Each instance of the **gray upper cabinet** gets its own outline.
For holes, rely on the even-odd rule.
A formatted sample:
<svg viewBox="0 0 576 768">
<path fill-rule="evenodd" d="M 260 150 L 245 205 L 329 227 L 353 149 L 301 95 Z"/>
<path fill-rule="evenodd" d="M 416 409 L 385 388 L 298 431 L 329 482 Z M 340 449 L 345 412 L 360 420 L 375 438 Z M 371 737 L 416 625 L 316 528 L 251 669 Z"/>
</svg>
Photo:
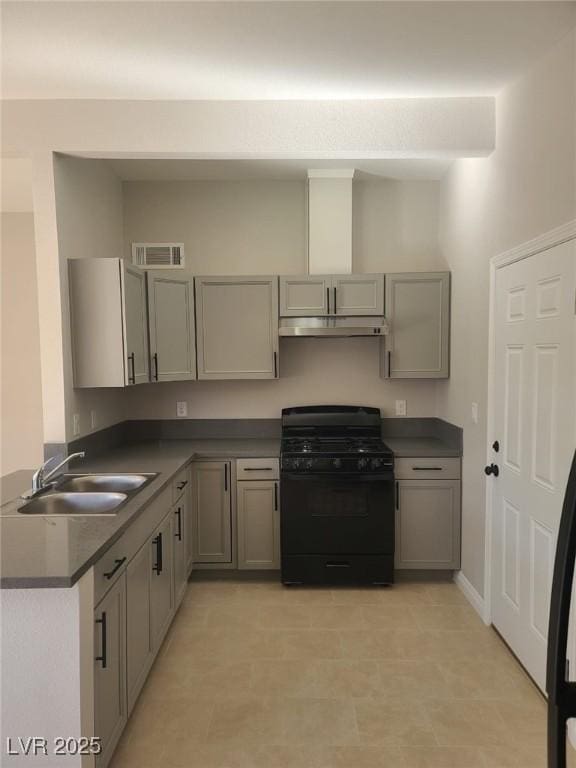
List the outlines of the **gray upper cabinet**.
<svg viewBox="0 0 576 768">
<path fill-rule="evenodd" d="M 121 387 L 149 381 L 149 365 L 146 284 L 144 272 L 116 258 L 69 259 L 70 312 L 74 378 L 74 387 Z"/>
<path fill-rule="evenodd" d="M 191 493 L 193 529 L 192 535 L 193 557 L 195 563 L 232 563 L 232 519 L 231 496 L 231 463 L 227 461 L 203 461 L 192 464 L 192 488 Z"/>
<path fill-rule="evenodd" d="M 125 576 L 123 573 L 94 610 L 94 641 L 95 657 L 94 661 L 95 723 L 95 734 L 100 737 L 102 750 L 96 761 L 96 766 L 106 766 L 127 721 L 126 680 L 126 637 L 125 632 L 126 622 L 125 605 L 126 599 Z"/>
<path fill-rule="evenodd" d="M 320 275 L 284 276 L 280 278 L 280 316 L 307 316 L 340 315 L 345 316 L 384 315 L 384 276 L 380 274 L 355 274 L 353 275 Z"/>
<path fill-rule="evenodd" d="M 386 378 L 447 378 L 449 374 L 450 306 L 450 273 L 405 273 L 405 274 L 386 274 L 386 316 L 390 326 L 390 331 L 382 346 L 381 375 Z"/>
<path fill-rule="evenodd" d="M 196 294 L 198 379 L 269 379 L 278 377 L 278 278 L 273 276 L 260 277 L 195 277 Z"/>
<path fill-rule="evenodd" d="M 285 317 L 292 316 L 301 317 L 310 316 L 315 317 L 329 314 L 330 293 L 332 286 L 332 280 L 330 276 L 323 276 L 305 275 L 303 276 L 285 276 L 280 278 L 280 315 Z"/>
<path fill-rule="evenodd" d="M 162 271 L 147 271 L 148 306 L 150 343 L 151 377 L 153 381 L 168 381 L 196 379 L 195 333 L 194 324 L 194 289 L 192 276 Z"/>
<path fill-rule="evenodd" d="M 333 276 L 332 282 L 333 294 L 333 313 L 337 315 L 351 316 L 376 315 L 384 315 L 384 274 L 356 274 L 354 275 L 343 275 Z"/>
</svg>

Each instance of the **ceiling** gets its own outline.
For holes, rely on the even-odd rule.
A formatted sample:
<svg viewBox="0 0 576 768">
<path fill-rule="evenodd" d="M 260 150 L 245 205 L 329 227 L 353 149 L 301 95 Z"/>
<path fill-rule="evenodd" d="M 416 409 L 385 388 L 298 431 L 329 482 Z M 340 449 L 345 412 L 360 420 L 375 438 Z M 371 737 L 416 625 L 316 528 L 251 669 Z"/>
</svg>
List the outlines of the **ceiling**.
<svg viewBox="0 0 576 768">
<path fill-rule="evenodd" d="M 373 99 L 391 97 L 493 95 L 576 25 L 575 2 L 68 2 L 2 2 L 3 98 L 28 99 Z"/>
<path fill-rule="evenodd" d="M 444 174 L 452 161 L 432 159 L 342 160 L 222 160 L 162 159 L 119 159 L 106 161 L 120 178 L 126 181 L 203 181 L 265 179 L 302 180 L 307 178 L 308 168 L 356 168 L 356 178 L 364 179 L 375 176 L 394 179 L 413 180 L 439 180 Z"/>
</svg>

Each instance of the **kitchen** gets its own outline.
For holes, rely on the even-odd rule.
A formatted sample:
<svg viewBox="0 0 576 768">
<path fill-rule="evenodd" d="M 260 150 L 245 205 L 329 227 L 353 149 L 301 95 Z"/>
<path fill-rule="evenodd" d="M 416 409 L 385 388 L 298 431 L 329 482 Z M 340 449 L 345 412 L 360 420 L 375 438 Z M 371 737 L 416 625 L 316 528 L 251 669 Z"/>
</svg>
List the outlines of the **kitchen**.
<svg viewBox="0 0 576 768">
<path fill-rule="evenodd" d="M 286 765 L 478 765 L 545 765 L 545 703 L 515 657 L 543 689 L 548 591 L 533 575 L 526 578 L 510 495 L 504 539 L 491 535 L 485 502 L 519 461 L 513 437 L 532 417 L 512 410 L 520 369 L 509 367 L 508 390 L 500 392 L 501 353 L 496 337 L 500 280 L 507 268 L 489 265 L 491 257 L 537 262 L 538 313 L 553 329 L 543 351 L 563 350 L 551 380 L 535 365 L 543 393 L 556 392 L 568 425 L 575 364 L 569 353 L 574 275 L 573 188 L 558 187 L 554 212 L 508 232 L 507 218 L 489 197 L 474 199 L 504 166 L 513 185 L 519 158 L 536 175 L 536 138 L 527 151 L 514 140 L 517 124 L 503 108 L 525 110 L 544 82 L 561 83 L 550 96 L 549 114 L 562 114 L 575 38 L 565 4 L 528 28 L 550 51 L 529 71 L 529 46 L 521 50 L 527 74 L 501 96 L 416 100 L 412 117 L 400 105 L 367 104 L 380 127 L 386 158 L 355 127 L 347 137 L 334 132 L 330 158 L 314 136 L 314 120 L 331 125 L 325 106 L 311 103 L 306 136 L 291 135 L 292 158 L 282 152 L 286 126 L 298 118 L 289 101 L 272 114 L 262 104 L 246 101 L 233 129 L 211 134 L 224 103 L 199 102 L 187 118 L 176 100 L 154 118 L 147 102 L 131 102 L 130 112 L 159 121 L 145 135 L 132 130 L 111 139 L 100 130 L 121 102 L 6 101 L 6 146 L 16 158 L 33 152 L 36 330 L 25 339 L 40 360 L 41 456 L 16 423 L 1 489 L 3 659 L 19 659 L 3 668 L 3 733 L 13 736 L 5 765 Z M 534 476 L 560 509 L 574 436 L 539 399 L 543 452 L 535 451 Z M 34 760 L 15 737 L 81 737 L 86 754 L 56 753 Z M 525 614 L 512 621 L 504 610 L 530 582 L 534 646 L 516 636 Z M 548 587 L 552 564 L 548 533 L 558 522 L 539 520 L 530 543 Z M 32 467 L 75 453 L 85 454 L 53 476 L 37 476 L 34 499 L 21 499 L 32 487 Z M 428 130 L 406 151 L 394 128 L 424 120 Z M 531 306 L 513 279 L 507 312 L 516 323 Z M 496 571 L 510 540 L 517 570 Z M 493 593 L 490 578 L 503 578 L 507 593 L 501 606 Z M 21 209 L 3 214 L 8 228 L 29 218 Z M 547 438 L 555 440 L 557 465 L 546 464 Z M 249 135 L 257 119 L 270 127 L 269 135 Z M 25 120 L 34 109 L 45 110 L 36 128 Z M 471 210 L 459 210 L 456 196 L 471 195 Z M 494 109 L 510 132 L 495 134 Z M 482 215 L 499 234 L 487 241 Z M 365 152 L 345 148 L 352 135 Z M 570 174 L 558 161 L 556 180 Z M 31 300 L 27 284 L 19 300 Z"/>
</svg>

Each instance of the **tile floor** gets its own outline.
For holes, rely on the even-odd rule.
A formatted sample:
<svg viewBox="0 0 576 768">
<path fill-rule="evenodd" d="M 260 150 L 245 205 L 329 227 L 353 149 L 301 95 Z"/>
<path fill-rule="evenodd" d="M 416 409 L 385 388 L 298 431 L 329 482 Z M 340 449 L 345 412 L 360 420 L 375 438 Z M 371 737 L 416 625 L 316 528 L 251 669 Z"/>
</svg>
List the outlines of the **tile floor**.
<svg viewBox="0 0 576 768">
<path fill-rule="evenodd" d="M 399 584 L 387 589 L 318 589 L 284 588 L 276 582 L 204 581 L 191 581 L 184 600 L 116 752 L 112 768 L 384 768 L 545 768 L 545 702 L 493 629 L 485 627 L 454 584 Z"/>
</svg>

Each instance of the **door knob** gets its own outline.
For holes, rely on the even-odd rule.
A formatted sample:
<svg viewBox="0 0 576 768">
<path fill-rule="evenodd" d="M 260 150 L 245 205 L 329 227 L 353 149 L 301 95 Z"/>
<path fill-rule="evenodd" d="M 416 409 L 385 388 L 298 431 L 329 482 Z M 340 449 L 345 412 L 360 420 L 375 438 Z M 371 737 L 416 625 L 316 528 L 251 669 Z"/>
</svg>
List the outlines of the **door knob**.
<svg viewBox="0 0 576 768">
<path fill-rule="evenodd" d="M 494 477 L 498 477 L 499 475 L 499 466 L 493 463 L 487 466 L 486 466 L 484 470 L 486 475 L 494 475 Z"/>
</svg>

